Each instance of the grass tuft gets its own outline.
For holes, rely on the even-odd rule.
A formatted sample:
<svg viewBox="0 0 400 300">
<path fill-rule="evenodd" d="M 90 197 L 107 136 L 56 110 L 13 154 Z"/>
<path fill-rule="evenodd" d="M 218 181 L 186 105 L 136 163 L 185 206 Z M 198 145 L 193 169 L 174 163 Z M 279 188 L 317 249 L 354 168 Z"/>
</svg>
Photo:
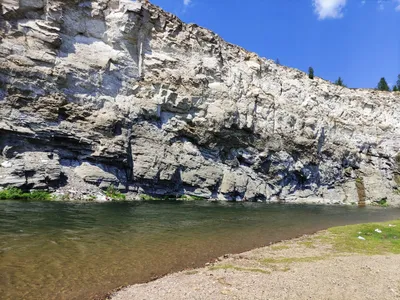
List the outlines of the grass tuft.
<svg viewBox="0 0 400 300">
<path fill-rule="evenodd" d="M 273 246 L 269 247 L 272 249 L 270 250 L 276 251 L 285 250 L 290 248 L 289 246 L 285 245 L 275 245 L 277 246 Z"/>
<path fill-rule="evenodd" d="M 299 244 L 307 248 L 313 249 L 311 248 L 316 248 L 313 241 L 311 240 L 307 240 L 299 242 Z"/>
<path fill-rule="evenodd" d="M 329 256 L 314 256 L 310 257 L 294 257 L 274 258 L 265 258 L 261 260 L 262 263 L 267 264 L 279 264 L 284 263 L 284 264 L 300 262 L 312 262 L 326 259 Z"/>
</svg>

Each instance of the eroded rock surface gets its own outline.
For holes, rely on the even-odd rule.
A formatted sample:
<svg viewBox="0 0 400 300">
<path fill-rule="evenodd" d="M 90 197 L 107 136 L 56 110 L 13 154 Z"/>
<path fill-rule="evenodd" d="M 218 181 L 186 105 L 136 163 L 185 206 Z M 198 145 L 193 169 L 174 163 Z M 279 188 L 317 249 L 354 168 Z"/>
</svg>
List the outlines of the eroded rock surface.
<svg viewBox="0 0 400 300">
<path fill-rule="evenodd" d="M 135 194 L 174 195 L 187 194 L 230 200 L 255 200 L 336 203 L 355 203 L 359 202 L 356 182 L 362 180 L 367 203 L 384 199 L 391 203 L 400 203 L 400 94 L 339 87 L 319 78 L 311 80 L 302 72 L 279 65 L 222 40 L 219 36 L 194 24 L 185 24 L 172 15 L 151 4 L 125 0 L 61 1 L 4 0 L 1 7 L 0 33 L 0 186 L 15 186 L 26 189 L 72 190 L 76 193 L 89 193 L 113 185 L 122 191 Z"/>
</svg>

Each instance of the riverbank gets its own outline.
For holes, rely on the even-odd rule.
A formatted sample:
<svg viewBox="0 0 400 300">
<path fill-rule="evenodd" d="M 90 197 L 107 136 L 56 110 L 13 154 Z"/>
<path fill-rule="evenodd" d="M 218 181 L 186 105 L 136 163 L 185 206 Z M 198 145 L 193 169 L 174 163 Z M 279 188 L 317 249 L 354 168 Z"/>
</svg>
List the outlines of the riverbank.
<svg viewBox="0 0 400 300">
<path fill-rule="evenodd" d="M 235 255 L 227 255 L 203 268 L 185 271 L 167 276 L 149 283 L 130 286 L 112 295 L 111 300 L 157 299 L 298 299 L 399 299 L 400 293 L 400 221 L 336 227 L 310 235 Z"/>
<path fill-rule="evenodd" d="M 180 195 L 157 197 L 145 194 L 124 194 L 112 186 L 108 186 L 107 190 L 91 194 L 79 194 L 74 191 L 64 192 L 34 191 L 27 192 L 17 188 L 12 187 L 4 188 L 0 188 L 0 200 L 12 200 L 35 201 L 56 201 L 63 202 L 86 203 L 97 203 L 133 201 L 185 201 L 234 202 L 250 202 L 244 199 L 240 199 L 233 201 L 224 200 L 211 198 L 207 199 L 193 195 Z M 384 198 L 374 202 L 365 202 L 358 203 L 354 202 L 326 202 L 316 199 L 311 200 L 303 199 L 288 202 L 275 200 L 267 200 L 249 201 L 252 202 L 258 202 L 270 204 L 277 204 L 322 205 L 341 205 L 365 207 L 365 206 L 394 207 L 400 207 L 400 203 L 393 203 L 389 204 L 385 198 Z"/>
</svg>

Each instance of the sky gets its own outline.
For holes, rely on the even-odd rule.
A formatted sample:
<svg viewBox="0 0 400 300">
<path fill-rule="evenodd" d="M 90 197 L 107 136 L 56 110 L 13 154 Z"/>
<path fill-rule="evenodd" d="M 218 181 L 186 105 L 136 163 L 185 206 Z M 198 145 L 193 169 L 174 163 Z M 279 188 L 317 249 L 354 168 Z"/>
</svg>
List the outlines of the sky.
<svg viewBox="0 0 400 300">
<path fill-rule="evenodd" d="M 197 24 L 213 31 L 227 41 L 270 59 L 279 59 L 281 64 L 299 69 L 306 72 L 311 65 L 314 69 L 315 75 L 334 82 L 340 76 L 349 87 L 360 88 L 375 88 L 380 78 L 384 76 L 390 85 L 395 84 L 400 70 L 400 0 L 150 0 L 151 2 L 176 15 L 184 22 Z"/>
</svg>

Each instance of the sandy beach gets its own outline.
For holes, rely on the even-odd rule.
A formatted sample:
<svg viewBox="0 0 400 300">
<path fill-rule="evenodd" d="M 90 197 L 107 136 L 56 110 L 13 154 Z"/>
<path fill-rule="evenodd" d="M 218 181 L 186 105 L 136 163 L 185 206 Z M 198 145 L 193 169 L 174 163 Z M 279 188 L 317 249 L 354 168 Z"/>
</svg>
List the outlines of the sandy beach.
<svg viewBox="0 0 400 300">
<path fill-rule="evenodd" d="M 382 225 L 372 225 L 361 229 L 360 225 L 346 227 L 346 234 L 339 234 L 328 231 L 322 231 L 315 234 L 234 255 L 226 255 L 220 258 L 214 263 L 209 264 L 203 268 L 182 271 L 148 283 L 135 285 L 123 289 L 112 295 L 111 300 L 156 299 L 303 299 L 400 299 L 400 257 L 397 246 L 397 236 L 393 236 L 391 227 L 398 226 L 387 223 Z M 382 238 L 382 248 L 375 245 Z M 344 238 L 351 239 L 348 244 L 343 243 Z M 374 226 L 380 228 L 377 232 L 373 230 Z M 391 233 L 385 234 L 385 230 Z"/>
</svg>

